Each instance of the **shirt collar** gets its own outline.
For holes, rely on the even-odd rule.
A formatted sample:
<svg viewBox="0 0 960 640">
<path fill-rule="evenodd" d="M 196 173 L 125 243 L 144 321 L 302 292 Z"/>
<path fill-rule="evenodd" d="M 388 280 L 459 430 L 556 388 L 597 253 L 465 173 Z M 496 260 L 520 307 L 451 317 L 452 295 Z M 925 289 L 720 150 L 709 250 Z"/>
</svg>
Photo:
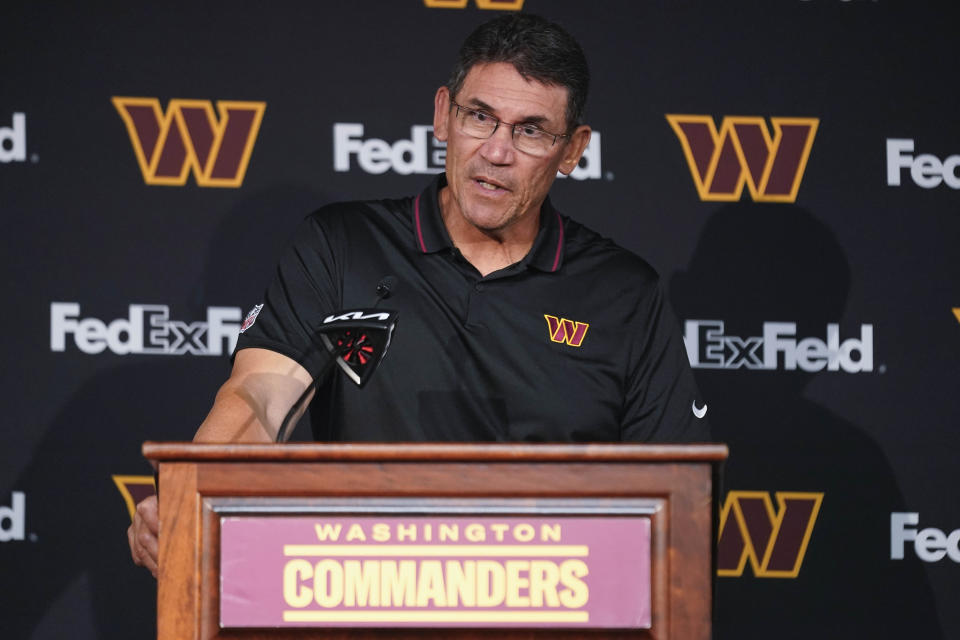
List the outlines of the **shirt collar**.
<svg viewBox="0 0 960 640">
<path fill-rule="evenodd" d="M 447 184 L 445 174 L 441 173 L 414 199 L 413 224 L 414 241 L 419 251 L 426 254 L 437 252 L 454 247 L 441 216 L 439 202 L 439 191 Z M 531 249 L 520 263 L 546 272 L 554 272 L 560 269 L 563 261 L 565 238 L 563 219 L 547 197 L 541 207 L 540 220 L 540 229 Z"/>
</svg>

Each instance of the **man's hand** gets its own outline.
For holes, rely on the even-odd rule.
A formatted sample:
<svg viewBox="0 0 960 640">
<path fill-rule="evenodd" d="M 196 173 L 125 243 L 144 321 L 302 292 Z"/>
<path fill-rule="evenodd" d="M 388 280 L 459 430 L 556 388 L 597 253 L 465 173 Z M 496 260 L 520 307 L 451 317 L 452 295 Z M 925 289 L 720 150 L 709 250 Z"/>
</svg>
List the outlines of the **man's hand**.
<svg viewBox="0 0 960 640">
<path fill-rule="evenodd" d="M 135 564 L 146 567 L 156 579 L 158 568 L 158 533 L 159 529 L 158 502 L 156 494 L 146 498 L 137 505 L 133 521 L 128 530 L 128 540 L 132 557 Z"/>
<path fill-rule="evenodd" d="M 231 376 L 220 389 L 211 410 L 194 437 L 194 442 L 223 443 L 235 443 L 239 442 L 266 443 L 273 442 L 276 433 L 287 411 L 312 381 L 310 374 L 299 364 L 286 356 L 265 349 L 249 348 L 238 352 L 235 357 Z M 138 565 L 145 567 L 156 577 L 158 570 L 158 544 L 159 518 L 157 497 L 153 495 L 137 504 L 132 525 L 128 528 L 128 540 L 133 561 Z"/>
</svg>

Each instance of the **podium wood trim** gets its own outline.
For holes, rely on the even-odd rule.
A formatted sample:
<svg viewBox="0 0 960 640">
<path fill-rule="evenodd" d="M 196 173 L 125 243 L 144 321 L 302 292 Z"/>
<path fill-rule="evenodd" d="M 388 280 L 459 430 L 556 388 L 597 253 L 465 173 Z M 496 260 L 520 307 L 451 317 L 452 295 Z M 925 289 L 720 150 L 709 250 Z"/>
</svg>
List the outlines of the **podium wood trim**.
<svg viewBox="0 0 960 640">
<path fill-rule="evenodd" d="M 289 444 L 283 445 L 163 443 L 148 442 L 142 447 L 145 457 L 159 463 L 161 529 L 158 586 L 158 639 L 167 640 L 222 638 L 300 639 L 310 637 L 339 638 L 648 638 L 660 640 L 708 640 L 711 630 L 712 565 L 715 467 L 728 456 L 725 445 L 545 444 Z M 537 501 L 564 500 L 566 504 L 588 507 L 638 498 L 652 499 L 658 506 L 651 518 L 653 537 L 651 576 L 652 624 L 649 630 L 423 629 L 219 629 L 219 505 L 225 500 L 240 504 L 264 498 L 291 499 L 322 504 L 324 500 L 402 499 L 413 505 L 452 499 L 524 500 L 535 514 Z"/>
<path fill-rule="evenodd" d="M 315 461 L 344 460 L 425 461 L 562 461 L 653 462 L 664 461 L 687 462 L 723 462 L 729 453 L 725 444 L 586 444 L 582 445 L 491 443 L 478 444 L 424 443 L 340 443 L 334 444 L 290 443 L 279 446 L 272 444 L 207 444 L 168 442 L 145 442 L 142 448 L 144 457 L 156 461 L 198 461 L 231 459 L 238 456 L 244 461 Z"/>
</svg>

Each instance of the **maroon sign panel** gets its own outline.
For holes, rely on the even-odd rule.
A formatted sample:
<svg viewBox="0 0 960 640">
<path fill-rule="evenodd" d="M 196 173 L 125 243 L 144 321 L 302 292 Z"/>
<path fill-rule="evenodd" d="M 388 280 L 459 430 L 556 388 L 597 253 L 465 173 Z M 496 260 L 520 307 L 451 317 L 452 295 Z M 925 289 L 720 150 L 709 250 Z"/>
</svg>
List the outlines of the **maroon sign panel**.
<svg viewBox="0 0 960 640">
<path fill-rule="evenodd" d="M 402 518 L 230 517 L 221 519 L 221 589 L 220 620 L 223 627 L 339 626 L 474 627 L 517 627 L 650 628 L 650 519 L 645 517 L 533 518 L 513 516 L 488 518 L 452 517 L 412 517 Z"/>
</svg>

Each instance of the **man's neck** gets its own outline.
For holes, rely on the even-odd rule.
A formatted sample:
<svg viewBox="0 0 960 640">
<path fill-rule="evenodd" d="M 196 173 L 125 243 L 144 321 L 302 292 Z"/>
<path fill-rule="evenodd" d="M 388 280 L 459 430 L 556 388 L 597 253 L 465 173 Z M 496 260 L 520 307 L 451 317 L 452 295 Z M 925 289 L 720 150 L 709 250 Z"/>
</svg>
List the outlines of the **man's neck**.
<svg viewBox="0 0 960 640">
<path fill-rule="evenodd" d="M 539 231 L 540 223 L 539 209 L 529 213 L 505 228 L 492 231 L 479 229 L 468 222 L 459 212 L 449 189 L 443 188 L 438 197 L 443 222 L 454 245 L 469 262 L 484 276 L 514 264 L 523 259 L 531 249 Z"/>
</svg>

